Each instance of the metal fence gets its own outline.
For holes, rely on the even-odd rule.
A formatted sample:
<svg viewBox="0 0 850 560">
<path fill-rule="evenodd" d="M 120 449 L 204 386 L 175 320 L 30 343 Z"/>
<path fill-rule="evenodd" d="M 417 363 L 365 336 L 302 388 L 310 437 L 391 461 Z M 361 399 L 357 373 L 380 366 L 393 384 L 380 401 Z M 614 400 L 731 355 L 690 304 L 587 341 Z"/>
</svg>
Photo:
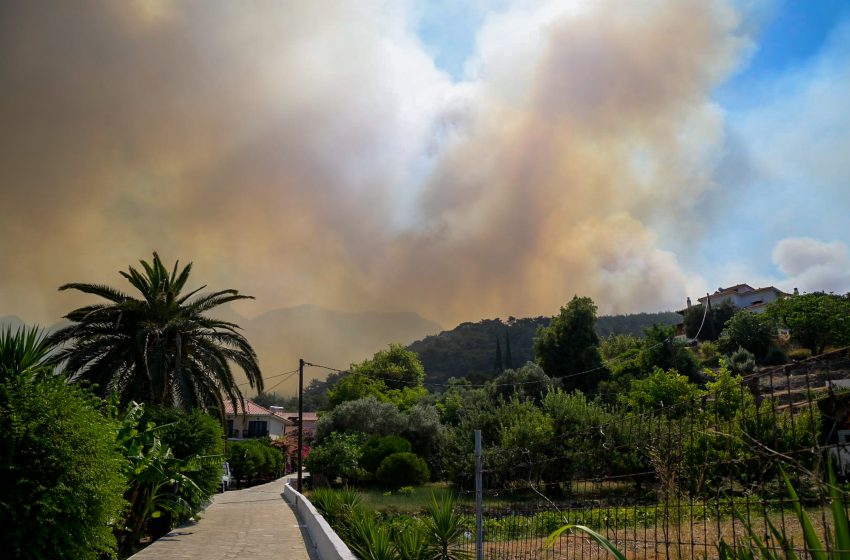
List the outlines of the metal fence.
<svg viewBox="0 0 850 560">
<path fill-rule="evenodd" d="M 772 528 L 785 537 L 801 559 L 811 556 L 786 483 L 787 478 L 827 549 L 834 549 L 827 468 L 831 462 L 838 478 L 838 488 L 845 511 L 850 499 L 843 484 L 850 473 L 850 357 L 845 350 L 800 363 L 761 370 L 732 383 L 714 387 L 707 395 L 661 405 L 642 413 L 631 413 L 555 433 L 546 444 L 487 450 L 486 441 L 480 469 L 483 499 L 483 558 L 514 559 L 606 558 L 608 553 L 582 532 L 568 532 L 546 547 L 546 536 L 563 524 L 581 524 L 600 532 L 630 558 L 717 558 L 721 540 L 734 548 L 753 548 L 752 534 L 757 536 L 767 548 L 781 554 L 783 545 Z M 475 557 L 475 471 L 460 486 L 460 499 L 469 518 L 468 550 Z"/>
</svg>

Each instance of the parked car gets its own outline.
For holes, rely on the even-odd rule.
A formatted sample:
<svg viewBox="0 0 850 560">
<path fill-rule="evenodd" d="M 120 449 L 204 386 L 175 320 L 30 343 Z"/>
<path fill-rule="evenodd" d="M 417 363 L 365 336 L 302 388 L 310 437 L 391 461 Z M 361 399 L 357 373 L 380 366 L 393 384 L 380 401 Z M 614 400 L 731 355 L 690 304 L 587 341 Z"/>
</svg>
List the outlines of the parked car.
<svg viewBox="0 0 850 560">
<path fill-rule="evenodd" d="M 220 485 L 220 491 L 222 492 L 230 490 L 232 482 L 232 475 L 229 463 L 225 461 L 222 466 L 222 473 Z"/>
</svg>

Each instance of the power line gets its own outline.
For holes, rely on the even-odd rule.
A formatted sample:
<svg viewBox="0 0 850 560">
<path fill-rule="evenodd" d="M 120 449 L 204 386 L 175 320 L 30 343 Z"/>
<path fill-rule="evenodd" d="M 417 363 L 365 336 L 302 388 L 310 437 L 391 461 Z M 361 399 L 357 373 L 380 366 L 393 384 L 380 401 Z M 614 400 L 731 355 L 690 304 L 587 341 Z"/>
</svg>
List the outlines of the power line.
<svg viewBox="0 0 850 560">
<path fill-rule="evenodd" d="M 556 380 L 571 378 L 601 370 L 606 369 L 610 366 L 626 358 L 630 351 L 627 351 L 622 354 L 604 362 L 603 364 L 597 367 L 555 378 L 550 378 L 547 380 L 537 380 L 509 383 L 462 384 L 463 387 L 478 388 L 520 386 L 546 383 Z M 398 383 L 413 385 L 418 385 L 440 387 L 452 387 L 458 385 L 455 383 L 445 383 L 422 381 L 424 382 L 402 380 L 392 376 L 382 376 L 374 374 L 367 374 L 360 372 L 353 372 L 349 369 L 340 369 L 324 365 L 305 362 L 306 366 L 316 367 L 336 373 L 360 375 L 370 378 L 381 380 L 388 380 Z M 671 336 L 662 341 L 646 348 L 641 349 L 647 351 L 660 347 L 673 340 Z"/>
<path fill-rule="evenodd" d="M 266 377 L 262 380 L 266 381 L 270 379 L 274 379 L 282 376 L 287 375 L 298 372 L 298 371 L 297 367 L 296 369 L 289 371 L 281 373 Z M 237 384 L 237 386 L 242 386 L 250 384 L 250 381 L 248 381 Z"/>
<path fill-rule="evenodd" d="M 289 379 L 297 373 L 299 373 L 297 369 L 291 372 L 290 372 L 282 379 L 269 388 L 264 390 L 264 392 L 269 392 L 273 389 Z"/>
</svg>

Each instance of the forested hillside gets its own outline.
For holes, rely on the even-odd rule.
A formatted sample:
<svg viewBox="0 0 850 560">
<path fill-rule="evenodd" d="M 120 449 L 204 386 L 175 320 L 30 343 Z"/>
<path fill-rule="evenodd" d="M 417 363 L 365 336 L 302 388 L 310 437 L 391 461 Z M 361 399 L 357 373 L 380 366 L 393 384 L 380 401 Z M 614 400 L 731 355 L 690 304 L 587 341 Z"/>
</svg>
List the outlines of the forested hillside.
<svg viewBox="0 0 850 560">
<path fill-rule="evenodd" d="M 462 323 L 452 330 L 426 337 L 407 346 L 419 355 L 426 372 L 426 382 L 441 383 L 453 377 L 465 377 L 474 382 L 490 379 L 501 369 L 518 368 L 528 361 L 533 360 L 533 340 L 539 327 L 549 325 L 550 317 L 542 317 L 518 319 L 511 317 L 506 321 L 499 319 L 487 319 L 474 323 Z M 612 334 L 631 334 L 637 336 L 643 336 L 643 329 L 656 323 L 673 324 L 681 321 L 681 316 L 673 312 L 661 312 L 624 315 L 602 316 L 597 320 L 597 332 L 603 337 Z"/>
</svg>

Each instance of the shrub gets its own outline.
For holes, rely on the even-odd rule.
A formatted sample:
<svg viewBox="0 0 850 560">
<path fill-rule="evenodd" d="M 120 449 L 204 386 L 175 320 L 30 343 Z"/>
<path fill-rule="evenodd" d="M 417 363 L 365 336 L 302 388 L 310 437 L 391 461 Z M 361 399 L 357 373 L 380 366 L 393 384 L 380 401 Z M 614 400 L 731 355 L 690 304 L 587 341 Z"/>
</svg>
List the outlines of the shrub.
<svg viewBox="0 0 850 560">
<path fill-rule="evenodd" d="M 418 486 L 424 483 L 430 479 L 430 472 L 426 463 L 423 459 L 412 453 L 395 453 L 385 458 L 381 463 L 377 471 L 377 479 L 382 483 L 391 488 L 399 488 L 403 486 Z"/>
<path fill-rule="evenodd" d="M 772 346 L 767 352 L 765 356 L 764 361 L 765 365 L 780 365 L 784 364 L 788 362 L 788 356 L 783 349 L 778 346 Z"/>
<path fill-rule="evenodd" d="M 61 379 L 34 381 L 17 376 L 11 378 L 0 376 L 0 480 L 0 523 L 4 558 L 94 559 L 115 553 L 116 543 L 112 525 L 119 519 L 126 503 L 122 498 L 126 482 L 122 473 L 124 462 L 114 443 L 117 425 L 100 411 L 101 402 L 77 387 L 65 385 Z"/>
<path fill-rule="evenodd" d="M 306 469 L 313 475 L 321 475 L 326 477 L 332 484 L 338 477 L 345 483 L 361 481 L 366 476 L 366 472 L 359 463 L 363 453 L 362 448 L 365 437 L 361 434 L 344 434 L 335 432 L 326 437 L 321 444 L 311 449 L 305 460 Z"/>
<path fill-rule="evenodd" d="M 799 348 L 788 351 L 788 358 L 794 361 L 799 361 L 807 359 L 811 357 L 812 353 L 810 349 L 806 348 Z"/>
<path fill-rule="evenodd" d="M 411 445 L 409 441 L 402 437 L 398 436 L 374 436 L 365 443 L 362 448 L 362 457 L 359 464 L 370 473 L 375 474 L 383 461 L 386 457 L 395 453 L 404 453 L 411 452 Z"/>
<path fill-rule="evenodd" d="M 718 367 L 721 356 L 717 342 L 706 341 L 699 345 L 699 357 L 701 366 L 706 367 Z"/>
<path fill-rule="evenodd" d="M 267 438 L 258 439 L 231 443 L 228 458 L 234 477 L 240 480 L 248 480 L 276 476 L 281 469 L 283 460 L 282 453 L 272 445 Z"/>
<path fill-rule="evenodd" d="M 406 429 L 408 423 L 407 416 L 399 411 L 397 407 L 391 403 L 381 402 L 372 396 L 356 400 L 344 402 L 319 418 L 316 429 L 316 441 L 321 443 L 334 432 L 358 432 L 370 435 L 398 435 Z"/>
<path fill-rule="evenodd" d="M 756 364 L 754 355 L 743 347 L 739 347 L 737 351 L 733 352 L 728 359 L 728 366 L 734 374 L 745 376 L 744 375 L 751 375 L 755 370 Z"/>
</svg>

